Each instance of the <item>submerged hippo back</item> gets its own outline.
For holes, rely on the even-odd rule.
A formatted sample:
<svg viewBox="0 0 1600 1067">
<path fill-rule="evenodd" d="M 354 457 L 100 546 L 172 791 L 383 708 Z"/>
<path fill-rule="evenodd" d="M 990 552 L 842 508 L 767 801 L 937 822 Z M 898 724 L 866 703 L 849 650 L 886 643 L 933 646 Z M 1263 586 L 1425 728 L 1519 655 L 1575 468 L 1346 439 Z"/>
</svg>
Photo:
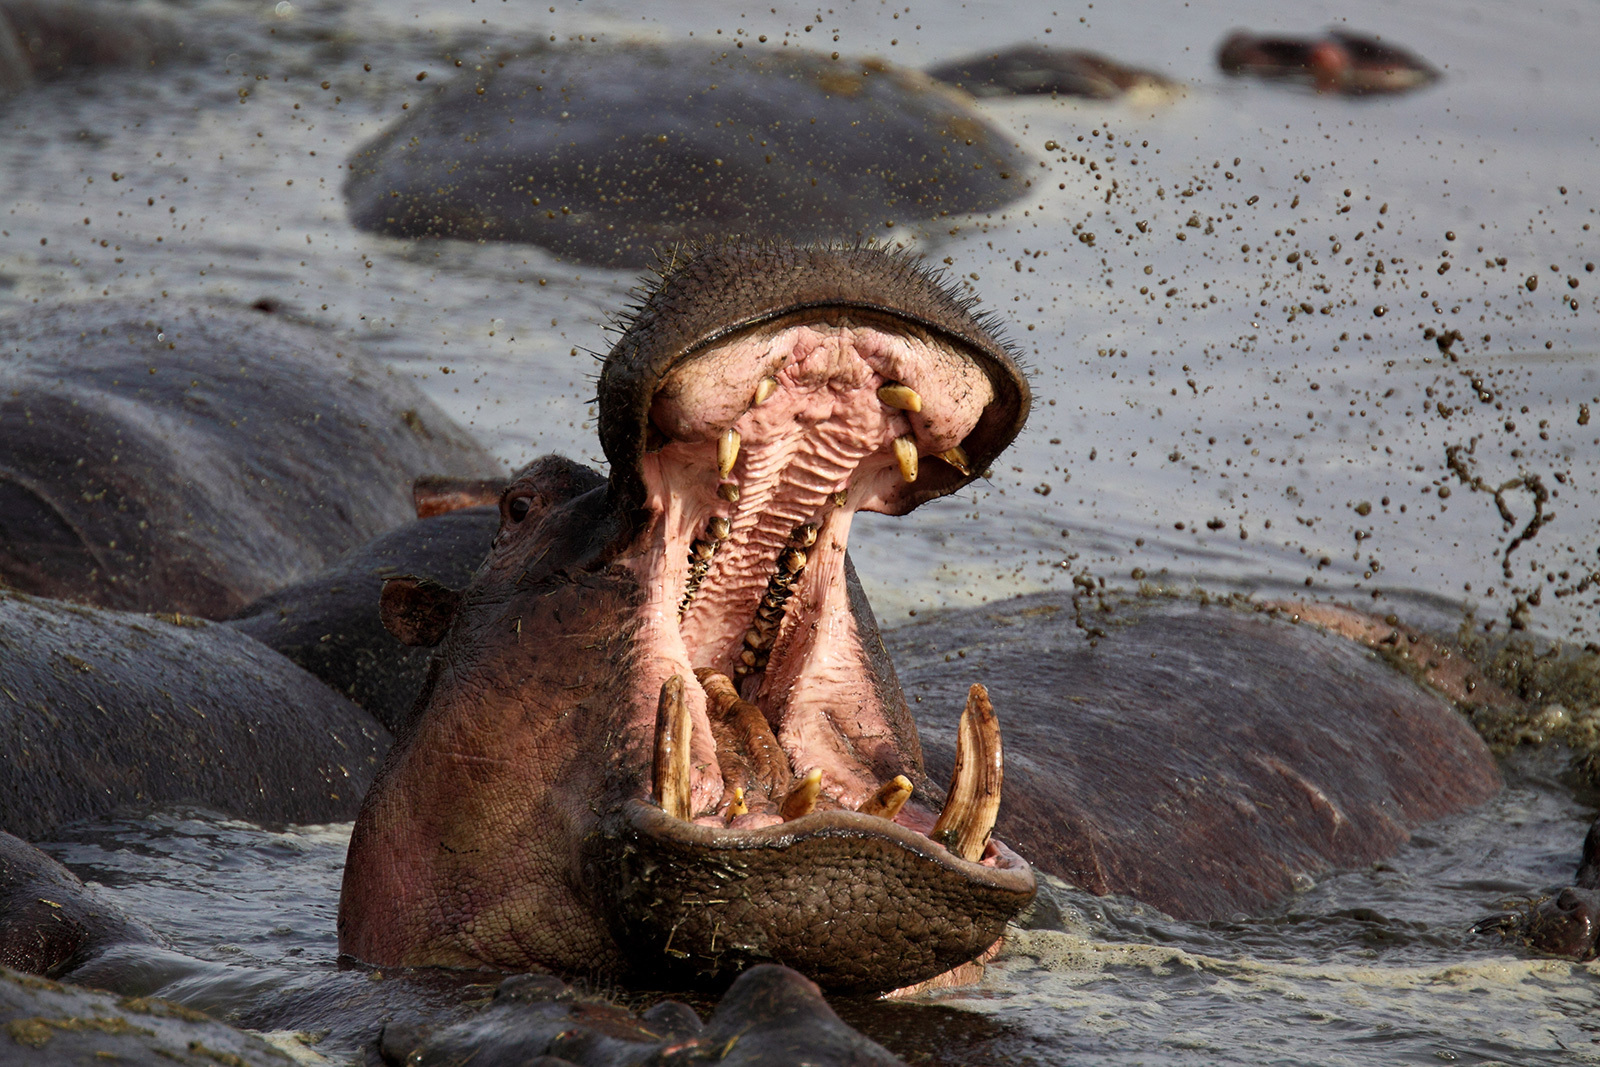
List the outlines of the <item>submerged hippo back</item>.
<svg viewBox="0 0 1600 1067">
<path fill-rule="evenodd" d="M 87 303 L 37 310 L 0 322 L 0 581 L 25 591 L 123 609 L 172 610 L 218 617 L 325 564 L 347 549 L 411 518 L 411 481 L 421 474 L 489 475 L 498 471 L 493 461 L 425 397 L 325 331 L 241 309 L 192 307 L 151 311 Z"/>
</svg>

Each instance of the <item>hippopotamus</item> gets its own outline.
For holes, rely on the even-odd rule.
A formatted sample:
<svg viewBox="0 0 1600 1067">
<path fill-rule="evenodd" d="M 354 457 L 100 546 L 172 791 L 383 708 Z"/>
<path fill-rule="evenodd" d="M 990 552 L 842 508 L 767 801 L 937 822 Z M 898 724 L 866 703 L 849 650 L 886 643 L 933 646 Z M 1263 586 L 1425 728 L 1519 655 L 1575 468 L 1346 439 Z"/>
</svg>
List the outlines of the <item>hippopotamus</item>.
<svg viewBox="0 0 1600 1067">
<path fill-rule="evenodd" d="M 1481 932 L 1493 931 L 1525 943 L 1535 952 L 1585 961 L 1600 957 L 1600 818 L 1589 827 L 1582 845 L 1581 858 L 1571 886 L 1562 887 L 1518 913 L 1496 915 L 1479 922 L 1475 928 Z"/>
<path fill-rule="evenodd" d="M 1219 47 L 1217 62 L 1222 71 L 1231 76 L 1245 76 L 1307 84 L 1320 93 L 1336 93 L 1353 96 L 1396 93 L 1421 88 L 1441 78 L 1438 70 L 1408 51 L 1363 34 L 1332 28 L 1322 38 L 1299 38 L 1260 36 L 1236 30 Z"/>
<path fill-rule="evenodd" d="M 548 975 L 517 975 L 496 981 L 492 1000 L 481 1008 L 481 975 L 465 975 L 453 985 L 436 975 L 391 975 L 381 982 L 358 970 L 329 970 L 274 987 L 263 975 L 242 976 L 256 992 L 255 1001 L 232 1012 L 232 1022 L 253 1030 L 330 1027 L 339 1034 L 318 1050 L 331 1059 L 344 1052 L 389 1063 L 536 1063 L 628 1067 L 644 1063 L 701 1062 L 710 1057 L 727 1064 L 811 1063 L 823 1067 L 894 1067 L 902 1062 L 839 1020 L 812 983 L 792 970 L 770 965 L 747 970 L 728 989 L 704 1024 L 691 1007 L 664 1000 L 637 1015 Z M 278 1047 L 194 1010 L 145 994 L 139 983 L 216 977 L 243 969 L 184 957 L 165 947 L 159 934 L 109 904 L 53 859 L 13 836 L 0 831 L 0 1028 L 6 1064 L 56 1064 L 108 1058 L 137 1065 L 188 1062 L 193 1055 L 235 1067 L 279 1066 L 289 1061 Z M 123 992 L 116 997 L 77 987 L 81 984 Z"/>
<path fill-rule="evenodd" d="M 531 470 L 501 494 L 499 528 L 486 562 L 462 594 L 399 579 L 385 584 L 384 617 L 412 643 L 438 644 L 411 727 L 387 757 L 352 831 L 340 908 L 340 950 L 377 965 L 590 969 L 645 981 L 722 981 L 756 962 L 785 962 L 834 990 L 881 991 L 929 979 L 985 951 L 1036 890 L 1030 866 L 990 834 L 1001 788 L 999 727 L 980 686 L 970 694 L 949 795 L 926 779 L 914 726 L 844 551 L 853 514 L 863 510 L 899 515 L 977 478 L 1023 425 L 1031 394 L 1010 353 L 966 301 L 905 258 L 869 248 L 719 246 L 678 265 L 636 310 L 599 377 L 600 439 L 611 469 L 604 485 L 572 495 Z"/>
<path fill-rule="evenodd" d="M 54 80 L 75 72 L 115 67 L 151 67 L 185 52 L 188 47 L 168 21 L 143 12 L 130 11 L 126 5 L 107 5 L 66 0 L 0 0 L 0 98 L 27 88 L 37 82 Z"/>
<path fill-rule="evenodd" d="M 422 475 L 477 478 L 503 475 L 503 467 L 410 384 L 381 368 L 326 330 L 247 308 L 179 304 L 152 309 L 98 301 L 41 307 L 0 319 L 0 581 L 20 591 L 124 610 L 177 612 L 220 619 L 412 517 L 411 482 Z"/>
<path fill-rule="evenodd" d="M 35 839 L 67 822 L 103 816 L 123 807 L 192 804 L 263 823 L 338 821 L 352 818 L 389 744 L 389 732 L 377 721 L 275 651 L 224 626 L 182 615 L 151 616 L 63 603 L 0 589 L 0 830 Z"/>
<path fill-rule="evenodd" d="M 1481 802 L 1501 785 L 1493 756 L 1450 702 L 1352 642 L 1280 613 L 1170 602 L 1082 607 L 1047 598 L 878 635 L 844 548 L 855 511 L 902 514 L 979 476 L 1027 416 L 1029 388 L 987 319 L 904 257 L 870 248 L 790 248 L 734 243 L 682 259 L 630 315 L 601 372 L 599 431 L 610 475 L 588 486 L 560 459 L 536 461 L 504 490 L 488 559 L 462 592 L 412 575 L 384 583 L 381 619 L 409 645 L 438 646 L 411 718 L 368 795 L 352 834 L 339 916 L 342 951 L 381 965 L 591 968 L 651 983 L 718 981 L 754 962 L 787 962 L 834 989 L 875 992 L 928 979 L 984 950 L 1033 892 L 1032 862 L 1095 891 L 1128 893 L 1185 917 L 1223 917 L 1268 906 L 1320 872 L 1388 855 L 1421 823 Z M 970 647 L 988 689 L 950 671 L 951 651 Z M 929 699 L 910 714 L 888 652 Z M 1002 817 L 1000 719 L 1008 723 L 1011 781 Z"/>
<path fill-rule="evenodd" d="M 441 88 L 351 155 L 344 191 L 353 225 L 391 236 L 505 240 L 538 244 L 573 260 L 609 266 L 644 266 L 663 246 L 732 235 L 800 241 L 859 238 L 901 223 L 996 208 L 1024 192 L 1026 155 L 957 93 L 918 73 L 877 60 L 845 60 L 799 49 L 731 48 L 686 44 L 564 49 L 540 47 L 487 60 Z"/>
</svg>

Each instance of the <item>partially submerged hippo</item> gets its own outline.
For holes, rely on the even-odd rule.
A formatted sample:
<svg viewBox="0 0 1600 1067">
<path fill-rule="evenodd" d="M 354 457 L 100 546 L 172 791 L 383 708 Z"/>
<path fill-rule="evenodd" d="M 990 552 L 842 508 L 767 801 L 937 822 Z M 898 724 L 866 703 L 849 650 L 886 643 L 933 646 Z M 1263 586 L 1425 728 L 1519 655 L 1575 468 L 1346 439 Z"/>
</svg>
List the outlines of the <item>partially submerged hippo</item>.
<svg viewBox="0 0 1600 1067">
<path fill-rule="evenodd" d="M 1485 932 L 1492 931 L 1523 942 L 1536 952 L 1586 961 L 1600 956 L 1600 818 L 1590 826 L 1582 845 L 1581 858 L 1571 886 L 1564 887 L 1537 901 L 1521 913 L 1497 915 L 1479 922 L 1477 929 Z"/>
<path fill-rule="evenodd" d="M 753 961 L 785 961 L 837 989 L 878 990 L 915 983 L 982 951 L 1032 890 L 1027 866 L 989 836 L 1000 800 L 1000 737 L 988 693 L 949 672 L 954 650 L 1001 694 L 1015 776 L 1001 834 L 1042 867 L 1098 892 L 1125 892 L 1187 917 L 1223 917 L 1268 906 L 1321 872 L 1391 854 L 1418 824 L 1481 802 L 1501 784 L 1492 755 L 1452 705 L 1354 643 L 1270 614 L 1170 601 L 1089 608 L 1048 598 L 947 617 L 891 635 L 920 694 L 915 726 L 843 550 L 855 510 L 897 513 L 966 484 L 1013 437 L 1026 413 L 1029 391 L 985 320 L 903 258 L 869 249 L 780 249 L 734 244 L 679 263 L 634 312 L 602 371 L 600 435 L 612 469 L 606 485 L 587 489 L 568 460 L 541 459 L 506 488 L 490 558 L 464 593 L 409 578 L 385 585 L 382 614 L 391 631 L 416 645 L 440 644 L 411 722 L 370 793 L 352 837 L 340 918 L 343 950 L 380 964 L 589 968 L 662 982 L 722 977 Z"/>
<path fill-rule="evenodd" d="M 291 1059 L 259 1038 L 180 1005 L 155 998 L 169 986 L 247 985 L 253 995 L 227 1012 L 235 1026 L 258 1030 L 320 1029 L 315 1048 L 328 1060 L 401 1064 L 536 1064 L 616 1067 L 714 1061 L 730 1066 L 805 1063 L 821 1067 L 892 1067 L 902 1062 L 840 1021 L 810 981 L 791 970 L 773 966 L 752 968 L 735 981 L 705 1023 L 685 1004 L 664 1000 L 638 1015 L 547 975 L 516 975 L 497 982 L 487 1006 L 481 976 L 401 973 L 381 976 L 350 969 L 287 973 L 193 960 L 170 950 L 152 929 L 122 914 L 57 862 L 9 834 L 0 833 L 0 1058 L 8 1065 L 113 1061 L 122 1064 L 208 1063 L 240 1067 L 284 1067 Z M 121 992 L 118 997 L 58 983 L 55 979 Z"/>
<path fill-rule="evenodd" d="M 107 4 L 77 0 L 0 0 L 0 99 L 40 82 L 54 80 L 78 71 L 88 71 L 112 67 L 150 67 L 189 50 L 172 25 L 144 11 L 133 11 L 128 4 Z"/>
<path fill-rule="evenodd" d="M 1320 93 L 1335 93 L 1354 96 L 1403 92 L 1427 86 L 1440 78 L 1439 71 L 1407 50 L 1381 42 L 1378 38 L 1335 28 L 1320 38 L 1298 38 L 1255 35 L 1237 30 L 1219 46 L 1217 61 L 1223 72 L 1231 76 L 1246 76 L 1308 85 Z"/>
<path fill-rule="evenodd" d="M 535 49 L 485 60 L 438 90 L 350 157 L 344 191 L 354 226 L 394 236 L 502 240 L 536 243 L 580 262 L 642 267 L 664 246 L 735 235 L 796 241 L 859 238 L 902 223 L 996 208 L 1024 193 L 1027 156 L 971 106 L 971 99 L 918 73 L 874 59 L 841 59 L 795 48 L 721 48 L 691 44 Z"/>
<path fill-rule="evenodd" d="M 1030 392 L 1006 348 L 969 305 L 906 258 L 871 250 L 732 245 L 681 262 L 636 310 L 600 376 L 601 441 L 612 468 L 607 484 L 577 496 L 555 491 L 537 468 L 510 484 L 501 499 L 501 526 L 486 564 L 459 599 L 414 583 L 390 582 L 383 607 L 394 628 L 418 643 L 440 642 L 410 732 L 391 753 L 358 818 L 349 850 L 340 915 L 341 950 L 371 963 L 513 968 L 544 966 L 679 981 L 728 976 L 757 961 L 788 962 L 830 988 L 879 992 L 932 977 L 984 951 L 1035 892 L 1030 867 L 990 835 L 1001 790 L 999 728 L 980 687 L 969 697 L 949 796 L 926 779 L 915 728 L 844 552 L 852 516 L 862 510 L 900 514 L 969 483 L 1011 441 L 1027 414 Z"/>
<path fill-rule="evenodd" d="M 0 582 L 22 591 L 126 610 L 171 611 L 221 618 L 412 517 L 411 482 L 420 475 L 492 476 L 503 469 L 412 385 L 368 360 L 327 331 L 243 308 L 177 305 L 156 310 L 100 302 L 37 308 L 0 320 Z"/>
<path fill-rule="evenodd" d="M 352 817 L 389 744 L 389 734 L 377 721 L 274 651 L 227 628 L 187 616 L 155 617 L 68 604 L 0 590 L 0 829 L 34 839 L 68 822 L 102 816 L 122 808 L 190 804 L 265 823 L 336 821 Z"/>
</svg>

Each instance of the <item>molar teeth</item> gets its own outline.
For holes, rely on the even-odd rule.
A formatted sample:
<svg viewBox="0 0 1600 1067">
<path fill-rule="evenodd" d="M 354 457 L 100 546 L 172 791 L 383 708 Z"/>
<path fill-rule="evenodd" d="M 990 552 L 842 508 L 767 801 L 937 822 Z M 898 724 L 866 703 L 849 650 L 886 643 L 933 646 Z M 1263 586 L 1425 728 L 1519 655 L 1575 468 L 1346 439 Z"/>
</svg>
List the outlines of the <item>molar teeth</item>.
<svg viewBox="0 0 1600 1067">
<path fill-rule="evenodd" d="M 922 409 L 922 400 L 917 392 L 908 386 L 897 382 L 890 382 L 878 388 L 877 395 L 885 405 L 898 410 L 914 413 L 920 413 Z"/>
<path fill-rule="evenodd" d="M 797 548 L 787 548 L 780 555 L 778 559 L 779 575 L 790 577 L 790 581 L 802 572 L 807 562 L 807 556 L 805 552 Z"/>
<path fill-rule="evenodd" d="M 843 507 L 847 502 L 848 498 L 848 494 L 847 490 L 838 490 L 832 494 L 831 500 L 835 507 Z"/>
<path fill-rule="evenodd" d="M 909 434 L 895 439 L 893 446 L 894 455 L 903 479 L 908 483 L 915 482 L 918 474 L 918 461 L 919 455 L 915 441 Z"/>
<path fill-rule="evenodd" d="M 857 810 L 863 814 L 881 817 L 892 821 L 912 794 L 913 785 L 905 775 L 898 775 L 882 784 L 874 794 L 860 805 Z"/>
<path fill-rule="evenodd" d="M 930 837 L 964 859 L 974 862 L 981 858 L 993 828 L 999 805 L 1003 772 L 1003 760 L 998 723 L 985 688 L 974 683 L 959 723 L 954 769 L 947 800 Z"/>
<path fill-rule="evenodd" d="M 680 603 L 679 616 L 683 616 L 707 574 L 714 555 L 732 531 L 728 519 L 715 515 L 707 523 L 705 530 L 706 538 L 692 541 L 688 552 L 689 570 L 685 585 L 685 593 Z"/>
<path fill-rule="evenodd" d="M 788 543 L 791 547 L 802 549 L 810 548 L 815 542 L 818 534 L 818 529 L 815 523 L 807 523 L 795 527 L 790 536 Z"/>
<path fill-rule="evenodd" d="M 969 457 L 962 447 L 958 445 L 940 454 L 939 457 L 964 476 L 970 476 L 972 472 Z"/>
<path fill-rule="evenodd" d="M 729 481 L 725 481 L 720 483 L 717 491 L 720 498 L 730 503 L 737 503 L 740 498 L 740 492 L 739 487 L 734 483 Z"/>
<path fill-rule="evenodd" d="M 783 821 L 790 821 L 811 813 L 820 794 L 821 780 L 821 769 L 813 769 L 803 778 L 796 782 L 779 806 L 779 813 Z"/>
<path fill-rule="evenodd" d="M 728 478 L 737 460 L 740 451 L 741 439 L 739 433 L 731 427 L 723 431 L 719 439 L 717 452 L 719 475 L 724 479 Z"/>
<path fill-rule="evenodd" d="M 659 696 L 652 769 L 653 774 L 652 799 L 669 815 L 684 820 L 690 819 L 690 751 L 692 724 L 685 696 L 684 681 L 681 675 L 674 674 L 663 683 Z"/>
<path fill-rule="evenodd" d="M 756 386 L 753 398 L 753 406 L 758 406 L 765 403 L 776 391 L 779 384 L 776 378 L 768 376 L 761 379 Z"/>
</svg>

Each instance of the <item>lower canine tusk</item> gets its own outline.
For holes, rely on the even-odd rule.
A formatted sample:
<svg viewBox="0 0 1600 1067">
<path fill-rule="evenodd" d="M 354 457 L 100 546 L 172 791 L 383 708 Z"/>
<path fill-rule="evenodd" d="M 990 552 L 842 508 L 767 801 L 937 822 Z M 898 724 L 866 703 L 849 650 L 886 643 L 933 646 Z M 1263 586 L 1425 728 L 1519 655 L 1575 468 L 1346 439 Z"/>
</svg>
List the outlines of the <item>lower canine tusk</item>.
<svg viewBox="0 0 1600 1067">
<path fill-rule="evenodd" d="M 880 786 L 876 792 L 859 806 L 858 812 L 887 819 L 893 820 L 912 794 L 913 788 L 911 781 L 905 775 L 898 775 Z"/>
<path fill-rule="evenodd" d="M 954 768 L 947 800 L 930 837 L 964 859 L 975 862 L 982 856 L 995 822 L 999 806 L 1003 773 L 1003 757 L 998 723 L 985 687 L 975 684 L 970 687 L 968 701 L 960 719 Z"/>
<path fill-rule="evenodd" d="M 685 683 L 681 675 L 674 674 L 662 684 L 658 703 L 653 764 L 653 800 L 669 815 L 684 820 L 690 819 L 690 751 L 692 724 L 685 696 Z"/>
<path fill-rule="evenodd" d="M 820 792 L 821 778 L 821 769 L 814 769 L 797 782 L 780 804 L 779 813 L 783 821 L 790 821 L 811 813 L 814 809 Z"/>
</svg>

